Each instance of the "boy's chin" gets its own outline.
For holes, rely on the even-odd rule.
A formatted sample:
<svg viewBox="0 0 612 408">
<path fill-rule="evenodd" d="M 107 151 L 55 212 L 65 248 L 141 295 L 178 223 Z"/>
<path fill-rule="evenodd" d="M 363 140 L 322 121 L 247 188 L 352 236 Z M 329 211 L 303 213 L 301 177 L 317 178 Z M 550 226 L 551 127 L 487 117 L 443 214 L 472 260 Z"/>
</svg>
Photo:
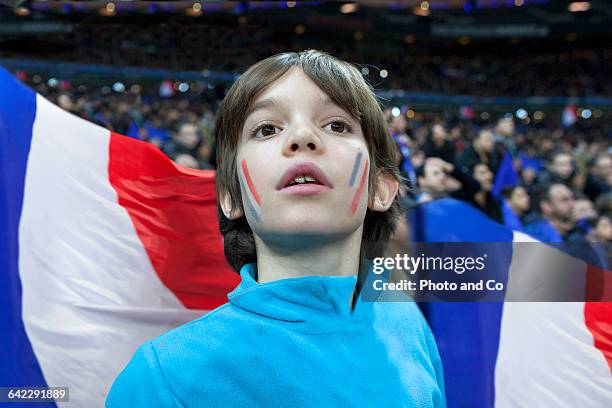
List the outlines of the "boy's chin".
<svg viewBox="0 0 612 408">
<path fill-rule="evenodd" d="M 359 225 L 341 225 L 336 222 L 321 220 L 287 220 L 285 222 L 268 225 L 264 223 L 252 226 L 253 231 L 265 241 L 270 240 L 274 241 L 298 239 L 311 240 L 336 240 L 349 235 L 358 229 Z"/>
</svg>

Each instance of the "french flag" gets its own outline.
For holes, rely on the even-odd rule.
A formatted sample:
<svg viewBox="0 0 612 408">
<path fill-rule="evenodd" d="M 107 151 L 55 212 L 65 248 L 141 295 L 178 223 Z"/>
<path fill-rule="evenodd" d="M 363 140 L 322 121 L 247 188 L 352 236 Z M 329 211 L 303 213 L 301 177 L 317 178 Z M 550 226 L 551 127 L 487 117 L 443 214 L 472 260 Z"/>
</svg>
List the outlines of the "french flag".
<svg viewBox="0 0 612 408">
<path fill-rule="evenodd" d="M 612 406 L 612 303 L 584 301 L 595 297 L 610 301 L 612 290 L 609 271 L 605 271 L 492 221 L 476 209 L 463 202 L 448 198 L 430 202 L 415 208 L 409 216 L 416 241 L 450 243 L 455 242 L 476 243 L 499 249 L 493 256 L 498 274 L 504 278 L 506 302 L 429 302 L 421 305 L 435 336 L 443 362 L 448 408 L 481 407 L 508 408 L 512 407 L 599 408 Z M 558 282 L 572 283 L 567 288 L 559 287 L 551 294 L 548 290 Z M 558 303 L 559 298 L 577 300 Z"/>
<path fill-rule="evenodd" d="M 566 128 L 570 127 L 575 124 L 578 120 L 578 117 L 577 110 L 576 106 L 570 104 L 565 107 L 563 111 L 561 120 L 562 124 L 563 127 Z"/>
<path fill-rule="evenodd" d="M 0 67 L 0 275 L 0 386 L 69 386 L 70 402 L 64 405 L 80 407 L 102 406 L 112 382 L 141 343 L 196 318 L 227 301 L 226 295 L 238 282 L 239 276 L 231 270 L 224 257 L 216 212 L 214 172 L 189 170 L 177 166 L 151 145 L 113 133 L 62 110 L 20 83 Z M 36 404 L 42 407 L 56 404 Z"/>
<path fill-rule="evenodd" d="M 25 87 L 0 68 L 0 284 L 0 386 L 70 386 L 70 402 L 64 406 L 102 406 L 110 385 L 141 343 L 197 317 L 226 301 L 226 295 L 238 282 L 238 275 L 231 271 L 223 255 L 222 240 L 218 232 L 213 172 L 181 169 L 151 145 L 120 136 L 65 112 Z M 438 303 L 427 304 L 424 308 L 436 337 L 444 364 L 449 407 L 604 407 L 612 404 L 612 308 L 609 303 Z M 421 241 L 456 242 L 517 242 L 517 251 L 503 255 L 508 261 L 507 280 L 542 275 L 534 272 L 550 268 L 541 261 L 552 259 L 519 252 L 518 241 L 531 239 L 493 223 L 469 206 L 450 200 L 440 200 L 418 207 L 421 211 L 413 222 Z M 576 267 L 588 270 L 588 265 L 566 257 L 562 262 L 577 262 Z"/>
</svg>

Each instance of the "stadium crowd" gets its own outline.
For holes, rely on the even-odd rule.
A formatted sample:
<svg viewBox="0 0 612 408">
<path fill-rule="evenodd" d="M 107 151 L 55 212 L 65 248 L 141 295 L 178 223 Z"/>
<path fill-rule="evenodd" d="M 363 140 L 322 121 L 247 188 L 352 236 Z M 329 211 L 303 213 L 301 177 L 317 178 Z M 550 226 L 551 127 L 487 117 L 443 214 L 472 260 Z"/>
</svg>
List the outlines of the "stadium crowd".
<svg viewBox="0 0 612 408">
<path fill-rule="evenodd" d="M 437 118 L 425 126 L 416 126 L 400 114 L 394 114 L 389 109 L 388 115 L 391 132 L 399 147 L 398 163 L 406 179 L 414 185 L 414 201 L 420 203 L 442 197 L 451 197 L 467 202 L 484 213 L 490 218 L 515 230 L 523 232 L 541 241 L 567 245 L 568 251 L 592 263 L 606 267 L 610 265 L 612 234 L 612 147 L 609 137 L 602 134 L 578 135 L 569 129 L 537 130 L 521 126 L 520 132 L 512 117 L 502 117 L 490 125 L 475 127 L 460 123 L 450 126 Z"/>
<path fill-rule="evenodd" d="M 524 232 L 542 241 L 560 243 L 589 243 L 602 265 L 609 266 L 612 237 L 612 144 L 608 130 L 597 126 L 585 128 L 575 124 L 564 127 L 557 121 L 528 125 L 512 116 L 503 115 L 496 119 L 464 118 L 449 111 L 408 114 L 408 107 L 386 108 L 390 132 L 398 146 L 397 162 L 409 186 L 408 201 L 414 204 L 446 196 L 463 200 L 480 210 L 492 219 L 516 230 Z M 119 133 L 155 144 L 178 164 L 195 169 L 213 169 L 215 165 L 213 134 L 215 111 L 221 95 L 210 90 L 198 94 L 166 96 L 151 93 L 79 92 L 60 85 L 52 88 L 43 82 L 30 85 L 65 109 Z M 585 257 L 595 262 L 590 254 Z"/>
<path fill-rule="evenodd" d="M 462 47 L 455 49 L 456 45 L 439 45 L 440 50 L 424 52 L 419 48 L 421 39 L 411 36 L 411 45 L 395 38 L 392 48 L 378 47 L 375 39 L 367 37 L 352 46 L 342 43 L 330 43 L 330 37 L 322 33 L 321 42 L 335 56 L 370 68 L 369 80 L 373 83 L 380 83 L 379 71 L 385 70 L 393 74 L 384 80 L 386 88 L 417 92 L 460 95 L 499 96 L 603 96 L 612 94 L 609 67 L 612 63 L 612 50 L 604 43 L 572 43 L 557 50 L 526 43 L 506 44 L 504 50 L 485 46 L 470 54 Z M 97 23 L 85 20 L 75 25 L 74 32 L 48 37 L 42 34 L 33 40 L 41 50 L 48 48 L 54 52 L 37 52 L 37 60 L 45 60 L 107 65 L 198 71 L 205 69 L 216 71 L 240 73 L 257 61 L 278 52 L 317 46 L 301 36 L 276 31 L 274 26 L 258 25 L 256 30 L 249 25 L 221 26 L 206 24 L 195 25 L 177 21 L 156 25 Z M 3 46 L 0 55 L 5 58 L 29 58 L 31 51 L 29 42 Z"/>
</svg>

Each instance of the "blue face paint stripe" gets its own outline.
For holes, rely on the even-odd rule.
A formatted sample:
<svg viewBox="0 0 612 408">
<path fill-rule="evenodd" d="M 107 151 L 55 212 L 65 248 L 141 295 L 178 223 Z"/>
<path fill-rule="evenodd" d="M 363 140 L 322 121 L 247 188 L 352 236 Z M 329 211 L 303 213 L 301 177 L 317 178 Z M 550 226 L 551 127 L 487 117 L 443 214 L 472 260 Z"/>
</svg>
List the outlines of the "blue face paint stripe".
<svg viewBox="0 0 612 408">
<path fill-rule="evenodd" d="M 362 156 L 362 151 L 358 152 L 358 153 L 352 170 L 350 179 L 349 184 L 350 187 L 353 187 L 354 183 L 355 183 L 358 170 L 359 169 Z"/>
<path fill-rule="evenodd" d="M 248 207 L 250 212 L 253 217 L 257 222 L 261 222 L 261 218 L 254 204 L 245 187 L 242 177 L 239 176 L 239 182 L 241 186 L 242 193 L 244 196 Z"/>
</svg>

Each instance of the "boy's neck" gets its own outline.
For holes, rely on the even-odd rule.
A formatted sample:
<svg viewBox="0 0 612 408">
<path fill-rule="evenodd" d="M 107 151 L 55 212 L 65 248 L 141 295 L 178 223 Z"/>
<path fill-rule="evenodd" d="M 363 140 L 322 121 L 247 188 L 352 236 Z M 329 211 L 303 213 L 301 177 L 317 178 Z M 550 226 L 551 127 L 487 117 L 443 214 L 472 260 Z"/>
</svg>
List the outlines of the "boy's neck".
<svg viewBox="0 0 612 408">
<path fill-rule="evenodd" d="M 361 228 L 347 236 L 333 240 L 322 240 L 321 244 L 312 244 L 317 238 L 309 239 L 309 245 L 292 245 L 291 247 L 263 240 L 256 235 L 255 237 L 257 252 L 257 282 L 262 283 L 283 279 L 317 275 L 322 276 L 347 276 L 356 275 L 358 271 L 362 234 Z"/>
</svg>

